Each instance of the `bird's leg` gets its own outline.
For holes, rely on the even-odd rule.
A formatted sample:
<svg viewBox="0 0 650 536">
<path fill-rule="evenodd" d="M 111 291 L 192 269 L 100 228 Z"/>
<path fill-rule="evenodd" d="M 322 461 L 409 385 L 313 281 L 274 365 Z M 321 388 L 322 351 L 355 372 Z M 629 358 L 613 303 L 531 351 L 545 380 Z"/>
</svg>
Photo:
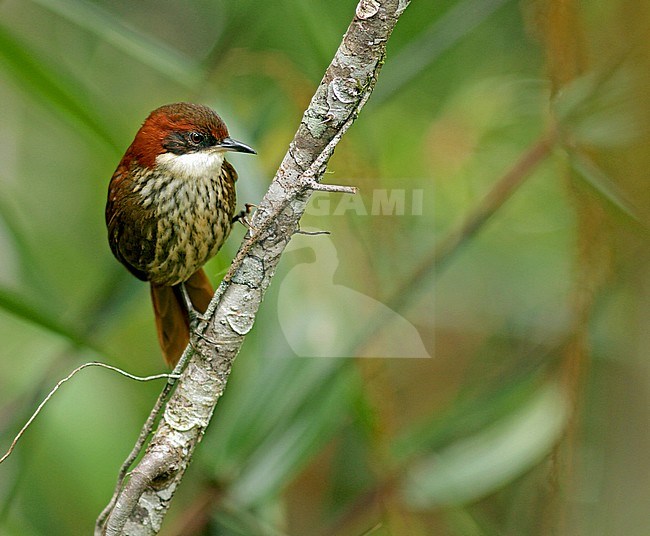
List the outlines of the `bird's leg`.
<svg viewBox="0 0 650 536">
<path fill-rule="evenodd" d="M 206 322 L 206 318 L 198 311 L 194 307 L 184 282 L 180 284 L 181 294 L 183 298 L 184 304 L 188 314 L 190 329 L 194 331 L 198 328 L 200 322 Z"/>
<path fill-rule="evenodd" d="M 201 322 L 206 322 L 209 320 L 205 316 L 195 309 L 185 285 L 185 283 L 181 283 L 180 288 L 186 310 L 187 310 L 189 321 L 190 343 L 194 349 L 198 351 L 198 346 L 194 343 L 197 338 L 201 339 L 214 345 L 218 342 L 206 336 L 202 333 L 198 329 Z M 194 336 L 194 341 L 192 339 Z"/>
</svg>

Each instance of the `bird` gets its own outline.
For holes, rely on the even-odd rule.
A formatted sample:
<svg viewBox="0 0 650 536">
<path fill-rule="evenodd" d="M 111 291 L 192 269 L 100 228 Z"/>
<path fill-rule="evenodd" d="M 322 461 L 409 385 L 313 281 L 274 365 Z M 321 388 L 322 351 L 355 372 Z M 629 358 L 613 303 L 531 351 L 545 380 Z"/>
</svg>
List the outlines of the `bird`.
<svg viewBox="0 0 650 536">
<path fill-rule="evenodd" d="M 109 183 L 105 215 L 110 248 L 115 257 L 138 279 L 149 282 L 158 338 L 165 362 L 172 368 L 176 365 L 189 341 L 192 324 L 206 309 L 213 295 L 213 288 L 203 268 L 204 264 L 218 252 L 229 235 L 233 224 L 242 214 L 235 216 L 237 172 L 225 158 L 227 152 L 257 154 L 251 147 L 230 137 L 225 123 L 215 111 L 204 105 L 182 102 L 162 106 L 152 111 L 145 120 L 118 165 Z"/>
</svg>

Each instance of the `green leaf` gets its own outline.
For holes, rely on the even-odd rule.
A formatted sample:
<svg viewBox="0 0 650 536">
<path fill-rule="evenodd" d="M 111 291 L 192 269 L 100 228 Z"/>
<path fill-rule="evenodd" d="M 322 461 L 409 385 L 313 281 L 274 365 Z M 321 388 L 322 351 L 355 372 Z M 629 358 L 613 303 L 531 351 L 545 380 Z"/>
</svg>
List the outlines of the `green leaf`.
<svg viewBox="0 0 650 536">
<path fill-rule="evenodd" d="M 435 19 L 428 28 L 406 45 L 393 57 L 388 61 L 375 91 L 370 102 L 370 106 L 376 106 L 393 96 L 399 94 L 400 89 L 408 85 L 418 75 L 425 70 L 438 58 L 445 52 L 464 39 L 490 16 L 510 0 L 460 0 L 441 16 Z M 412 5 L 411 10 L 417 7 Z"/>
<path fill-rule="evenodd" d="M 533 374 L 522 377 L 516 377 L 512 380 L 501 384 L 496 388 L 481 396 L 460 396 L 447 412 L 442 414 L 439 412 L 405 431 L 393 443 L 392 450 L 394 457 L 403 463 L 424 452 L 429 452 L 433 449 L 443 448 L 469 434 L 478 433 L 497 420 L 507 417 L 514 407 L 518 407 L 528 400 L 538 381 L 538 374 Z"/>
<path fill-rule="evenodd" d="M 637 80 L 638 76 L 634 74 L 628 69 L 615 64 L 600 71 L 592 71 L 572 81 L 557 94 L 551 103 L 553 111 L 565 138 L 573 145 L 608 148 L 624 147 L 636 141 L 643 135 L 647 134 L 648 130 L 644 115 L 639 113 L 638 98 L 634 92 L 634 87 L 642 83 Z"/>
<path fill-rule="evenodd" d="M 17 317 L 28 321 L 56 335 L 63 337 L 76 346 L 89 348 L 98 351 L 84 336 L 78 333 L 73 329 L 60 322 L 56 316 L 45 311 L 40 307 L 29 303 L 26 298 L 6 288 L 0 287 L 0 308 Z"/>
<path fill-rule="evenodd" d="M 0 68 L 13 77 L 15 81 L 30 97 L 44 105 L 47 110 L 54 110 L 67 120 L 75 125 L 83 127 L 116 152 L 120 149 L 113 136 L 106 127 L 109 123 L 95 111 L 100 106 L 94 106 L 88 102 L 85 84 L 71 76 L 65 74 L 60 65 L 50 69 L 47 62 L 37 59 L 38 55 L 0 24 Z"/>
<path fill-rule="evenodd" d="M 208 448 L 210 461 L 220 472 L 228 472 L 230 467 L 239 467 L 248 456 L 257 449 L 261 441 L 274 431 L 286 427 L 310 399 L 325 385 L 332 385 L 341 369 L 341 361 L 324 359 L 288 359 L 264 359 L 258 365 L 256 370 L 249 370 L 235 390 L 229 392 L 228 397 L 222 402 L 214 433 L 205 439 L 207 443 L 215 443 Z M 246 422 L 246 426 L 241 426 L 241 422 Z"/>
<path fill-rule="evenodd" d="M 229 495 L 240 505 L 255 505 L 267 500 L 280 492 L 283 486 L 322 448 L 342 422 L 342 417 L 349 404 L 352 375 L 343 368 L 343 373 L 337 374 L 335 378 L 312 389 L 299 400 L 300 410 L 293 418 L 279 424 L 259 443 L 229 491 Z M 291 398 L 286 392 L 281 392 L 281 399 Z M 273 404 L 274 400 L 267 399 L 266 404 Z"/>
<path fill-rule="evenodd" d="M 14 203 L 10 202 L 10 195 L 0 190 L 0 219 L 4 224 L 4 228 L 10 238 L 13 249 L 17 255 L 19 262 L 22 276 L 29 287 L 38 289 L 38 293 L 47 293 L 48 289 L 42 284 L 42 278 L 38 277 L 36 269 L 37 263 L 28 243 L 29 241 L 27 236 L 19 222 L 18 214 L 18 210 L 14 209 Z"/>
<path fill-rule="evenodd" d="M 621 212 L 634 220 L 638 223 L 640 221 L 632 204 L 626 200 L 614 181 L 585 153 L 578 151 L 572 151 L 569 156 L 572 168 L 604 199 Z"/>
<path fill-rule="evenodd" d="M 322 9 L 322 5 L 316 3 L 294 2 L 285 2 L 287 11 L 294 13 L 302 24 L 298 26 L 304 30 L 303 34 L 305 44 L 310 43 L 314 56 L 320 65 L 324 67 L 328 65 L 334 52 L 339 42 L 340 34 L 345 30 L 342 28 L 335 28 L 332 24 L 328 16 L 328 8 Z"/>
<path fill-rule="evenodd" d="M 441 451 L 422 460 L 411 467 L 403 483 L 404 499 L 414 508 L 429 508 L 441 505 L 457 505 L 477 500 L 511 481 L 538 463 L 550 450 L 560 437 L 565 426 L 569 412 L 568 404 L 557 385 L 549 384 L 543 388 L 525 405 L 507 417 L 471 437 L 460 440 Z"/>
<path fill-rule="evenodd" d="M 165 43 L 129 27 L 122 20 L 106 10 L 83 0 L 31 0 L 35 3 L 87 30 L 123 52 L 147 65 L 181 85 L 190 89 L 194 88 L 204 79 L 204 73 L 196 61 Z"/>
</svg>

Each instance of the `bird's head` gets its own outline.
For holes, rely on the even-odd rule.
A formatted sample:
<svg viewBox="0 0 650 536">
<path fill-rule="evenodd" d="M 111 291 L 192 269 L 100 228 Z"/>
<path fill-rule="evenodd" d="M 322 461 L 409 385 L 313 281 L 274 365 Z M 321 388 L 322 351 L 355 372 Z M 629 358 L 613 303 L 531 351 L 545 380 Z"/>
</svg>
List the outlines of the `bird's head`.
<svg viewBox="0 0 650 536">
<path fill-rule="evenodd" d="M 247 145 L 230 137 L 226 126 L 218 114 L 206 106 L 187 103 L 178 103 L 163 106 L 151 112 L 137 133 L 122 162 L 128 168 L 135 160 L 139 166 L 164 172 L 168 172 L 178 177 L 186 176 L 190 178 L 218 172 L 222 165 L 225 153 L 230 151 L 255 154 L 254 150 Z"/>
</svg>

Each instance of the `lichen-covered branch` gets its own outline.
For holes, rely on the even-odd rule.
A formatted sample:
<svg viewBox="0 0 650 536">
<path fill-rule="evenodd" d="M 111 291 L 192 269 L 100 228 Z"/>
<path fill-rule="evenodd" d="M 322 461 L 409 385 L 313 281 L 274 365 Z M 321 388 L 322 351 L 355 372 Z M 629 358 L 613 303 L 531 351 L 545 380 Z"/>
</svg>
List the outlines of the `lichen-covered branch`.
<svg viewBox="0 0 650 536">
<path fill-rule="evenodd" d="M 233 361 L 252 326 L 258 309 L 284 249 L 297 228 L 311 193 L 316 188 L 335 146 L 353 122 L 370 95 L 384 60 L 386 43 L 399 17 L 410 0 L 361 0 L 350 25 L 307 110 L 272 183 L 254 215 L 252 226 L 228 272 L 217 291 L 206 314 L 209 319 L 203 334 L 186 353 L 191 357 L 164 409 L 159 425 L 144 455 L 106 513 L 99 519 L 95 534 L 151 536 L 158 532 L 174 493 L 210 420 L 216 405 L 226 386 Z M 336 191 L 353 192 L 348 187 Z"/>
</svg>

